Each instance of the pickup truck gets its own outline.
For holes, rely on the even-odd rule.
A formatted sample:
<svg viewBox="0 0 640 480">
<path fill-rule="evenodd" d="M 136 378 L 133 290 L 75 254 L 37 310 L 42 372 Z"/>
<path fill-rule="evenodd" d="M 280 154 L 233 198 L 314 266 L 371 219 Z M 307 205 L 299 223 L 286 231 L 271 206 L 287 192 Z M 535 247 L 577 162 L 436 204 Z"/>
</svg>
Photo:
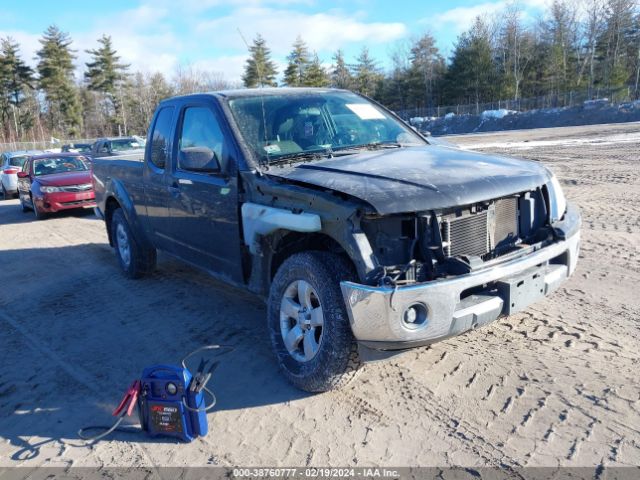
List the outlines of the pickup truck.
<svg viewBox="0 0 640 480">
<path fill-rule="evenodd" d="M 177 97 L 163 101 L 155 112 L 144 151 L 94 159 L 93 174 L 97 207 L 122 270 L 133 279 L 153 271 L 159 249 L 265 298 L 270 339 L 282 372 L 295 386 L 314 393 L 340 387 L 352 378 L 362 362 L 381 359 L 413 347 L 424 346 L 466 332 L 520 310 L 554 291 L 573 273 L 578 259 L 581 217 L 576 207 L 567 203 L 557 178 L 544 166 L 536 162 L 471 152 L 440 145 L 421 135 L 382 105 L 352 92 L 332 89 L 278 88 L 225 91 Z"/>
</svg>

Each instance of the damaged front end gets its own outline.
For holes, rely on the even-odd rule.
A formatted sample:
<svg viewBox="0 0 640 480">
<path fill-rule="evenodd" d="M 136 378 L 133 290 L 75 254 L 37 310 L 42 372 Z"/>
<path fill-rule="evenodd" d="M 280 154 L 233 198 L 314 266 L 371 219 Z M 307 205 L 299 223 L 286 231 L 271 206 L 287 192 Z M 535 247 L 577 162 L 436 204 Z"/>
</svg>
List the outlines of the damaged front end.
<svg viewBox="0 0 640 480">
<path fill-rule="evenodd" d="M 500 317 L 520 310 L 555 290 L 574 271 L 578 255 L 580 216 L 574 206 L 567 207 L 561 221 L 553 218 L 555 195 L 546 185 L 536 189 L 469 205 L 439 210 L 387 216 L 366 215 L 362 219 L 361 224 L 378 264 L 363 283 L 345 282 L 341 285 L 353 332 L 363 349 L 384 350 L 399 350 L 432 343 L 484 325 Z"/>
</svg>

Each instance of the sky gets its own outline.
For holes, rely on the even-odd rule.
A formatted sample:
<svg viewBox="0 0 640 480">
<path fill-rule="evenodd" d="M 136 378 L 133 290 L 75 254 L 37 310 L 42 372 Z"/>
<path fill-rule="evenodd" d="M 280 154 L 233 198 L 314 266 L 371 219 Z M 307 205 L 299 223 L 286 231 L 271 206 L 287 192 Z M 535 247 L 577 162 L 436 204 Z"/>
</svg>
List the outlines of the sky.
<svg viewBox="0 0 640 480">
<path fill-rule="evenodd" d="M 22 57 L 35 66 L 34 56 L 40 45 L 38 40 L 48 25 L 55 24 L 72 37 L 77 56 L 78 74 L 89 57 L 85 50 L 97 47 L 97 40 L 103 33 L 111 36 L 115 47 L 124 62 L 130 65 L 131 71 L 164 72 L 169 78 L 178 65 L 219 72 L 230 82 L 240 81 L 247 52 L 243 37 L 249 42 L 259 33 L 264 36 L 281 73 L 286 63 L 286 58 L 296 37 L 300 35 L 325 65 L 330 65 L 333 53 L 339 48 L 343 49 L 348 62 L 352 62 L 363 46 L 367 46 L 382 68 L 388 67 L 390 54 L 404 43 L 426 32 L 434 35 L 443 54 L 448 56 L 458 35 L 468 28 L 477 15 L 492 14 L 501 10 L 508 0 L 451 0 L 443 1 L 409 0 L 388 1 L 376 0 L 226 0 L 0 0 L 0 37 L 10 36 L 21 44 Z M 549 0 L 519 0 L 523 6 L 526 18 L 537 18 Z"/>
</svg>

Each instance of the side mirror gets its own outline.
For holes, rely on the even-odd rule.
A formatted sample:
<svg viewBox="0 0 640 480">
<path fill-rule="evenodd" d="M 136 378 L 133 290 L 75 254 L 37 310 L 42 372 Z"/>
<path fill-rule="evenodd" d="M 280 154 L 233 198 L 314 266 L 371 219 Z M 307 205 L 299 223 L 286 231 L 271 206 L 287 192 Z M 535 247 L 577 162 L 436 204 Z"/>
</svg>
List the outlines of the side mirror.
<svg viewBox="0 0 640 480">
<path fill-rule="evenodd" d="M 182 170 L 204 173 L 211 173 L 220 172 L 220 163 L 214 151 L 206 147 L 188 147 L 180 150 L 179 166 Z"/>
<path fill-rule="evenodd" d="M 29 176 L 28 172 L 20 171 L 18 172 L 17 173 L 17 177 L 20 178 L 28 178 Z"/>
</svg>

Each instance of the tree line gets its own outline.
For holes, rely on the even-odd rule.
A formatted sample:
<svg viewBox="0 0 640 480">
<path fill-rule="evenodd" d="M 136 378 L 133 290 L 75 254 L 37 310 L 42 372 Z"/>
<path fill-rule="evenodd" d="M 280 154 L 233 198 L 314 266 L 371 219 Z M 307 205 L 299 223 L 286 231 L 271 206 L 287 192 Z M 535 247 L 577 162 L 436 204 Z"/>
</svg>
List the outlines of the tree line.
<svg viewBox="0 0 640 480">
<path fill-rule="evenodd" d="M 555 95 L 560 96 L 573 91 L 586 91 L 590 97 L 617 88 L 626 88 L 631 97 L 638 98 L 640 75 L 640 16 L 638 0 L 555 0 L 537 20 L 528 20 L 522 7 L 515 0 L 495 15 L 477 17 L 468 30 L 459 35 L 447 60 L 439 49 L 435 37 L 429 33 L 398 43 L 385 70 L 365 47 L 350 61 L 340 49 L 324 62 L 299 36 L 293 44 L 284 70 L 279 72 L 266 40 L 259 34 L 252 40 L 242 79 L 244 87 L 307 86 L 345 88 L 365 94 L 396 110 L 427 109 L 440 105 L 477 104 L 499 100 Z M 75 78 L 77 56 L 70 35 L 51 25 L 42 35 L 34 69 L 20 56 L 20 46 L 10 38 L 0 40 L 0 141 L 39 140 L 52 135 L 62 137 L 88 137 L 145 132 L 157 104 L 161 99 L 178 94 L 234 87 L 222 74 L 180 66 L 172 74 L 133 72 L 119 57 L 107 34 L 98 39 L 98 48 L 87 50 L 90 60 L 85 64 L 82 79 Z"/>
<path fill-rule="evenodd" d="M 515 0 L 495 15 L 477 17 L 471 26 L 457 38 L 450 58 L 446 60 L 437 46 L 435 37 L 429 33 L 399 44 L 391 56 L 391 68 L 384 72 L 365 46 L 352 64 L 347 62 L 341 49 L 335 53 L 330 67 L 325 68 L 300 36 L 293 45 L 283 77 L 283 86 L 328 86 L 351 89 L 365 94 L 396 110 L 428 108 L 440 105 L 476 104 L 501 100 L 564 94 L 573 91 L 587 91 L 589 96 L 596 96 L 598 92 L 627 87 L 630 95 L 638 99 L 640 75 L 640 14 L 637 0 L 555 0 L 538 20 L 531 22 L 525 21 L 525 10 Z M 243 79 L 245 87 L 276 86 L 277 71 L 265 41 L 259 34 L 251 45 Z"/>
</svg>

